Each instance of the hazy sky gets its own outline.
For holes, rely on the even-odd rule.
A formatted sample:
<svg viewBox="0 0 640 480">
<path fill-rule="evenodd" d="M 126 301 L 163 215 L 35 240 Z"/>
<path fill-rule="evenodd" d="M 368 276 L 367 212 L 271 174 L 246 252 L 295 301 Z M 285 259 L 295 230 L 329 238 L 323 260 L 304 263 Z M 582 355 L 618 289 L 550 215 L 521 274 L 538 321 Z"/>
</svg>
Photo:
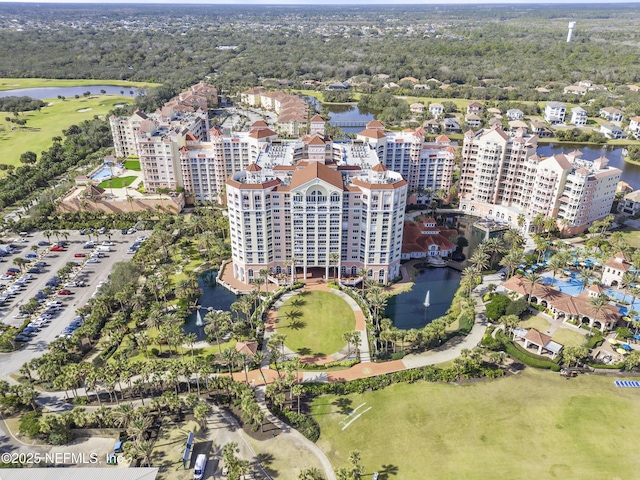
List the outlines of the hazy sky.
<svg viewBox="0 0 640 480">
<path fill-rule="evenodd" d="M 244 4 L 261 5 L 307 5 L 312 4 L 369 5 L 373 4 L 392 5 L 403 5 L 410 4 L 415 5 L 426 4 L 439 5 L 464 4 L 512 4 L 516 3 L 537 5 L 552 4 L 600 4 L 623 3 L 640 3 L 640 0 L 618 0 L 614 3 L 601 0 L 548 0 L 544 1 L 534 0 L 457 0 L 450 1 L 444 0 L 242 0 L 238 1 L 228 0 L 186 0 L 182 1 L 170 0 L 97 0 L 24 0 L 19 3 L 102 3 L 151 4 L 165 3 L 170 4 L 225 4 L 240 5 Z M 7 0 L 0 0 L 0 3 L 11 3 Z"/>
</svg>

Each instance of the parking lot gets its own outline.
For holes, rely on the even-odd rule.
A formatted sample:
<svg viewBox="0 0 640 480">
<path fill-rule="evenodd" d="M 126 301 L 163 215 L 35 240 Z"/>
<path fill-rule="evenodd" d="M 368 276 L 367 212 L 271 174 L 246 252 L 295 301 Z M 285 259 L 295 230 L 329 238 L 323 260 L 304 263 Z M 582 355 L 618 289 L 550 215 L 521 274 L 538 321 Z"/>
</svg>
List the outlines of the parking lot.
<svg viewBox="0 0 640 480">
<path fill-rule="evenodd" d="M 25 319 L 17 317 L 20 311 L 19 307 L 27 302 L 46 287 L 46 282 L 70 261 L 78 264 L 70 278 L 57 287 L 52 289 L 53 293 L 43 302 L 43 306 L 54 300 L 61 302 L 61 308 L 50 322 L 33 335 L 20 351 L 0 356 L 0 367 L 3 375 L 7 375 L 17 369 L 25 362 L 41 354 L 46 348 L 76 317 L 76 309 L 87 304 L 99 283 L 107 280 L 114 263 L 131 260 L 133 255 L 127 253 L 131 245 L 140 236 L 150 236 L 149 231 L 123 235 L 120 230 L 111 230 L 111 240 L 104 234 L 95 242 L 95 235 L 91 238 L 96 244 L 95 248 L 83 248 L 89 238 L 76 231 L 71 231 L 63 252 L 50 251 L 50 246 L 39 246 L 36 259 L 32 259 L 31 264 L 24 267 L 24 272 L 37 261 L 47 263 L 40 273 L 31 274 L 32 280 L 25 282 L 22 290 L 0 307 L 0 321 L 7 325 L 20 326 Z M 18 238 L 8 239 L 17 247 L 12 254 L 3 257 L 0 266 L 0 273 L 4 273 L 8 268 L 16 267 L 15 258 L 25 258 L 25 255 L 33 253 L 31 246 L 48 240 L 40 232 L 24 237 L 27 242 L 17 242 Z M 102 251 L 103 257 L 98 259 L 98 263 L 89 263 L 92 253 L 104 242 L 110 242 L 109 251 Z M 3 291 L 15 284 L 18 279 L 26 273 L 19 273 L 10 280 L 0 280 L 0 284 L 4 284 Z M 62 289 L 69 289 L 70 295 L 59 295 L 55 292 Z M 66 282 L 75 282 L 84 286 L 65 286 Z M 50 239 L 53 246 L 57 243 L 57 239 L 53 235 Z M 85 254 L 85 257 L 76 257 L 75 254 Z"/>
</svg>

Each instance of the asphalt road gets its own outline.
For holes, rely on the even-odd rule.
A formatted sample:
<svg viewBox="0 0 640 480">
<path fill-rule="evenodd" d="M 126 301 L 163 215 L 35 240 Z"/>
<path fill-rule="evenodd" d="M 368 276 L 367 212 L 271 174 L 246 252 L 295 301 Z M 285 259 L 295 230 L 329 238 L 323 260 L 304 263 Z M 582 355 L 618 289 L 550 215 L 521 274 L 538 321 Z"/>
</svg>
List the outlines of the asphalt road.
<svg viewBox="0 0 640 480">
<path fill-rule="evenodd" d="M 66 296 L 53 294 L 46 301 L 57 300 L 62 302 L 64 306 L 57 316 L 53 317 L 51 323 L 44 327 L 24 345 L 21 350 L 5 354 L 0 354 L 0 377 L 6 378 L 27 362 L 45 352 L 48 344 L 55 339 L 76 316 L 76 310 L 87 303 L 101 281 L 106 281 L 115 263 L 130 260 L 134 256 L 126 253 L 129 247 L 140 235 L 149 236 L 150 232 L 138 232 L 131 235 L 124 235 L 118 230 L 112 230 L 110 241 L 105 234 L 100 236 L 98 245 L 105 241 L 113 242 L 110 252 L 104 252 L 104 257 L 99 259 L 99 263 L 86 263 L 94 249 L 83 249 L 84 244 L 88 241 L 87 236 L 80 235 L 78 231 L 72 231 L 68 239 L 69 243 L 64 252 L 51 252 L 48 247 L 40 247 L 37 259 L 48 264 L 42 273 L 33 275 L 33 280 L 27 284 L 27 288 L 0 308 L 0 321 L 8 325 L 22 325 L 23 319 L 14 318 L 20 306 L 36 295 L 38 291 L 44 289 L 48 280 L 53 276 L 68 262 L 77 262 L 79 266 L 68 281 L 83 281 L 85 286 L 68 288 L 73 294 Z M 47 240 L 40 232 L 27 237 L 28 243 L 13 243 L 22 247 L 13 254 L 3 258 L 7 261 L 0 264 L 3 273 L 9 266 L 14 266 L 13 259 L 32 252 L 31 246 Z M 74 253 L 87 253 L 87 258 L 75 258 Z M 51 237 L 52 244 L 56 242 L 56 237 Z M 55 290 L 63 288 L 62 284 Z M 0 281 L 8 284 L 12 282 Z"/>
</svg>

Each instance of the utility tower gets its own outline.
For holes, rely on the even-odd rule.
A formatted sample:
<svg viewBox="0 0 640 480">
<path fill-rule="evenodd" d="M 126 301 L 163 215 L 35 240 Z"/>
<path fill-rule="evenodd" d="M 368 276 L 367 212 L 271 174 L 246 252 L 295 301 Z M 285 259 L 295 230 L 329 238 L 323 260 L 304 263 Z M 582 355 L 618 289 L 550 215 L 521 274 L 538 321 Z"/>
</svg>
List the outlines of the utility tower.
<svg viewBox="0 0 640 480">
<path fill-rule="evenodd" d="M 568 44 L 570 42 L 572 38 L 573 30 L 575 28 L 576 22 L 570 22 L 568 26 L 569 30 L 568 31 L 567 40 L 566 40 Z"/>
</svg>

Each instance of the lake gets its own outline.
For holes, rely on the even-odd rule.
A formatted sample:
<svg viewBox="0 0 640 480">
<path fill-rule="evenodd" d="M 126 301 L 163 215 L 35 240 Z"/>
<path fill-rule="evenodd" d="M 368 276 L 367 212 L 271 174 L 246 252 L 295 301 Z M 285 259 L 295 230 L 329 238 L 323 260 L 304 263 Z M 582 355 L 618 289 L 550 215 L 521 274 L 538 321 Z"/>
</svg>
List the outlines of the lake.
<svg viewBox="0 0 640 480">
<path fill-rule="evenodd" d="M 107 94 L 120 95 L 130 97 L 134 97 L 140 94 L 138 89 L 130 87 L 102 85 L 94 85 L 90 86 L 62 87 L 51 87 L 29 88 L 0 91 L 0 97 L 17 96 L 26 96 L 40 100 L 57 98 L 59 96 L 63 96 L 70 99 L 76 95 L 82 96 L 87 90 L 93 94 L 99 94 L 103 89 Z"/>
</svg>

